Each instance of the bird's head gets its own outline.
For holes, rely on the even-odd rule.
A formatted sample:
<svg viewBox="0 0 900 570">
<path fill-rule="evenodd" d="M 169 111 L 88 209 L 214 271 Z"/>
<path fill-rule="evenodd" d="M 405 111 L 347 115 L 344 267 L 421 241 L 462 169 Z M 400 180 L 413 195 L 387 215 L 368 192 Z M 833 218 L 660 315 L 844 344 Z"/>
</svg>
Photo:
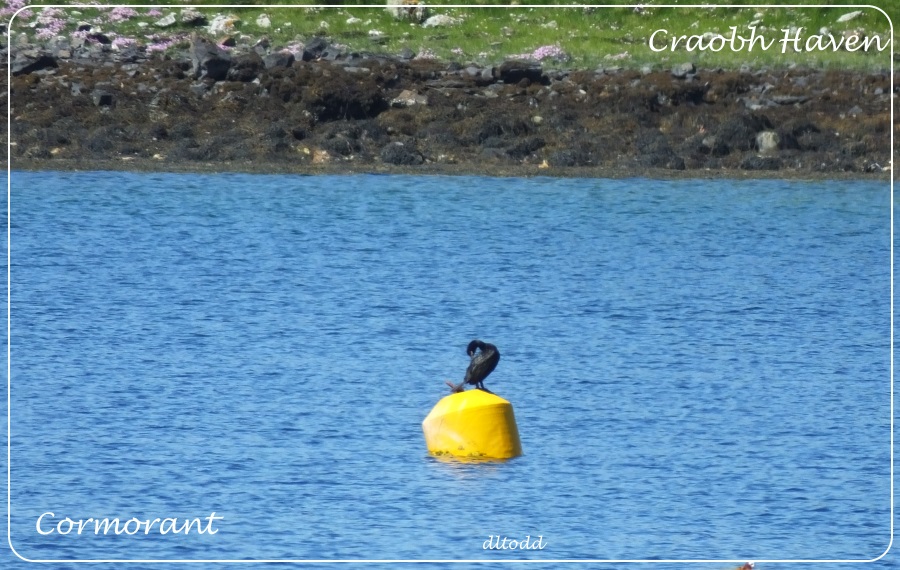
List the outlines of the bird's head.
<svg viewBox="0 0 900 570">
<path fill-rule="evenodd" d="M 482 341 L 475 339 L 470 342 L 467 347 L 467 355 L 471 358 L 475 353 L 478 348 L 479 349 L 483 345 Z"/>
</svg>

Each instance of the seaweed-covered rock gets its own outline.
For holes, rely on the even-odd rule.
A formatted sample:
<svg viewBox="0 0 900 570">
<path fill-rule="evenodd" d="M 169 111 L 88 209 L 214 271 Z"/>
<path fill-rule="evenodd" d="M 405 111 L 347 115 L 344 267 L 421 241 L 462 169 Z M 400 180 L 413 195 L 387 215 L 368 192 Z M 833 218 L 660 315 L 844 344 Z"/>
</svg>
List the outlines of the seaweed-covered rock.
<svg viewBox="0 0 900 570">
<path fill-rule="evenodd" d="M 506 153 L 512 158 L 521 160 L 538 150 L 544 147 L 546 143 L 544 139 L 540 137 L 531 137 L 523 140 L 506 150 Z"/>
<path fill-rule="evenodd" d="M 359 152 L 363 148 L 359 139 L 353 136 L 349 136 L 345 133 L 341 133 L 326 139 L 321 144 L 322 148 L 335 155 L 345 156 L 349 156 Z"/>
<path fill-rule="evenodd" d="M 321 121 L 374 118 L 388 107 L 383 91 L 371 77 L 351 74 L 338 67 L 333 67 L 302 88 L 302 98 L 305 108 Z"/>
<path fill-rule="evenodd" d="M 226 79 L 228 71 L 231 66 L 231 56 L 216 44 L 205 39 L 197 37 L 191 43 L 190 51 L 192 67 L 191 72 L 194 79 L 207 78 L 217 81 Z"/>
<path fill-rule="evenodd" d="M 318 35 L 304 45 L 304 54 L 308 54 L 309 60 L 318 58 L 326 51 L 329 46 L 328 41 Z M 304 61 L 308 61 L 307 57 L 303 57 Z"/>
<path fill-rule="evenodd" d="M 541 83 L 543 76 L 543 72 L 541 64 L 537 61 L 509 60 L 504 62 L 498 67 L 494 68 L 493 73 L 494 78 L 508 84 L 517 84 L 524 79 L 528 80 L 532 83 Z"/>
<path fill-rule="evenodd" d="M 782 161 L 778 157 L 753 155 L 743 159 L 740 164 L 740 168 L 746 170 L 779 170 L 782 165 Z"/>
<path fill-rule="evenodd" d="M 380 156 L 382 161 L 389 164 L 398 165 L 418 165 L 423 163 L 424 159 L 420 153 L 414 149 L 401 142 L 392 142 L 381 149 Z"/>
<path fill-rule="evenodd" d="M 259 74 L 266 66 L 262 58 L 254 51 L 235 57 L 229 69 L 226 76 L 228 80 L 232 81 L 251 82 L 258 78 Z"/>
<path fill-rule="evenodd" d="M 293 63 L 295 59 L 294 54 L 286 50 L 283 51 L 272 53 L 265 56 L 262 59 L 266 69 L 271 69 L 277 67 L 290 67 Z"/>
<path fill-rule="evenodd" d="M 683 158 L 674 152 L 665 136 L 659 131 L 652 129 L 644 129 L 637 134 L 635 142 L 639 163 L 647 167 L 662 168 L 674 170 L 684 170 L 686 166 Z"/>
<path fill-rule="evenodd" d="M 590 153 L 582 149 L 566 149 L 551 153 L 548 158 L 548 162 L 551 166 L 558 167 L 579 167 L 591 165 L 592 161 Z"/>
<path fill-rule="evenodd" d="M 529 134 L 532 130 L 532 126 L 525 118 L 510 114 L 503 114 L 499 115 L 491 115 L 478 123 L 475 129 L 474 138 L 478 144 L 484 144 L 490 137 L 517 138 Z"/>
<path fill-rule="evenodd" d="M 44 69 L 58 67 L 57 59 L 47 51 L 37 50 L 25 50 L 17 52 L 11 66 L 11 72 L 13 76 L 27 74 Z"/>
<path fill-rule="evenodd" d="M 756 147 L 756 135 L 761 131 L 772 128 L 772 123 L 763 115 L 746 114 L 726 120 L 717 129 L 715 135 L 718 141 L 726 146 L 732 151 L 747 151 Z"/>
<path fill-rule="evenodd" d="M 114 102 L 114 98 L 112 93 L 107 86 L 98 86 L 98 87 L 92 91 L 91 96 L 94 105 L 100 107 L 108 107 L 112 106 Z"/>
<path fill-rule="evenodd" d="M 10 95 L 15 112 L 8 126 L 14 160 L 38 169 L 49 152 L 55 167 L 83 167 L 92 160 L 149 159 L 140 168 L 166 168 L 190 161 L 203 161 L 197 168 L 212 168 L 226 160 L 236 169 L 279 168 L 291 170 L 328 162 L 339 168 L 408 167 L 426 163 L 437 171 L 447 165 L 460 172 L 552 172 L 555 167 L 628 168 L 638 175 L 644 167 L 720 171 L 731 169 L 876 173 L 890 162 L 890 73 L 793 70 L 748 72 L 701 70 L 703 80 L 673 78 L 668 69 L 642 74 L 637 70 L 557 70 L 537 76 L 537 64 L 490 68 L 451 62 L 400 59 L 382 54 L 331 52 L 326 38 L 307 38 L 306 50 L 290 64 L 275 53 L 267 70 L 264 59 L 273 49 L 265 40 L 236 39 L 230 51 L 220 50 L 215 42 L 195 39 L 189 49 L 174 48 L 164 58 L 139 44 L 128 51 L 74 38 L 32 46 L 26 38 L 9 41 L 13 59 Z M 739 99 L 750 96 L 768 102 L 764 113 L 744 111 Z M 860 112 L 847 114 L 855 104 Z"/>
</svg>

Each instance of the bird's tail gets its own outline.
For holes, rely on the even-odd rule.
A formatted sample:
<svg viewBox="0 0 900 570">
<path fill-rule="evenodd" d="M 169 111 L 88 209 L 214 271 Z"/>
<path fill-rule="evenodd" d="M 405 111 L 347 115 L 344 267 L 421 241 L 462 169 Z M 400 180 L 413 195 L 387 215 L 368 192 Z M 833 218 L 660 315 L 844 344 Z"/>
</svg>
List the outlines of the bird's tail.
<svg viewBox="0 0 900 570">
<path fill-rule="evenodd" d="M 458 385 L 451 382 L 451 381 L 448 380 L 444 382 L 450 387 L 451 391 L 451 393 L 457 393 L 462 392 L 464 391 L 463 386 L 464 388 L 465 382 L 464 381 Z"/>
</svg>

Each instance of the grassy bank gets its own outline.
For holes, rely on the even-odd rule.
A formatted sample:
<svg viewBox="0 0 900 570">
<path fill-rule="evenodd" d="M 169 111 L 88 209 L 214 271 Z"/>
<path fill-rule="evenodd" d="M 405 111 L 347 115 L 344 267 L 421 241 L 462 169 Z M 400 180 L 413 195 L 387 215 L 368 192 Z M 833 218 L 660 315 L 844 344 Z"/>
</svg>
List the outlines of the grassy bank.
<svg viewBox="0 0 900 570">
<path fill-rule="evenodd" d="M 849 8 L 765 8 L 762 0 L 751 1 L 743 8 L 656 7 L 663 2 L 646 2 L 642 8 L 624 7 L 604 8 L 560 7 L 561 2 L 538 3 L 524 2 L 513 8 L 501 7 L 499 2 L 474 2 L 475 8 L 442 7 L 440 2 L 428 2 L 427 15 L 443 15 L 453 20 L 449 25 L 430 27 L 392 17 L 384 8 L 359 7 L 364 2 L 343 2 L 339 8 L 299 8 L 314 2 L 268 1 L 285 7 L 199 8 L 210 21 L 217 14 L 234 15 L 233 27 L 216 39 L 230 36 L 248 43 L 266 35 L 274 46 L 286 46 L 321 35 L 352 50 L 396 54 L 406 50 L 422 57 L 490 65 L 514 56 L 528 56 L 542 60 L 546 67 L 593 68 L 598 66 L 665 67 L 688 60 L 702 67 L 736 68 L 748 63 L 752 68 L 797 65 L 801 67 L 874 71 L 890 69 L 890 46 L 882 51 L 815 50 L 798 52 L 780 43 L 786 29 L 800 29 L 800 35 L 830 34 L 839 39 L 856 32 L 870 38 L 876 35 L 884 47 L 890 39 L 890 25 L 882 12 L 865 7 L 865 0 L 851 0 Z M 92 23 L 118 38 L 119 46 L 132 42 L 164 48 L 182 40 L 193 28 L 179 21 L 169 27 L 157 27 L 156 22 L 169 13 L 179 14 L 179 9 L 160 4 L 156 9 L 140 8 L 130 11 L 89 8 L 72 8 L 48 15 L 37 4 L 14 25 L 12 42 L 21 33 L 40 39 L 73 33 L 80 22 Z M 776 40 L 770 49 L 687 50 L 684 42 L 671 50 L 672 37 L 709 34 L 752 36 L 751 26 L 768 40 Z M 655 53 L 647 40 L 660 28 L 670 33 L 657 35 L 656 48 L 667 48 Z M 884 10 L 900 22 L 900 7 L 894 2 Z M 23 0 L 5 0 L 6 14 L 23 4 Z M 862 14 L 841 23 L 840 17 L 859 10 Z M 671 4 L 690 4 L 689 0 L 667 0 Z M 265 13 L 270 25 L 256 20 Z M 215 2 L 193 2 L 201 5 Z"/>
</svg>

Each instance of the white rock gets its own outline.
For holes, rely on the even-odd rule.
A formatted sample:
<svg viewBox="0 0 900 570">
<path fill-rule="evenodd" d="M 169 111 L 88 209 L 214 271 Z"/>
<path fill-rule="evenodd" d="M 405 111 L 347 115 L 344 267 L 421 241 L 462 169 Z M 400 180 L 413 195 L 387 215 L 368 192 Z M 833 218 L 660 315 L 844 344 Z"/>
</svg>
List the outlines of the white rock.
<svg viewBox="0 0 900 570">
<path fill-rule="evenodd" d="M 603 59 L 608 60 L 614 60 L 612 61 L 627 59 L 631 56 L 628 51 L 617 54 L 609 54 L 605 55 Z"/>
<path fill-rule="evenodd" d="M 215 35 L 234 33 L 235 24 L 241 21 L 236 16 L 230 15 L 216 15 L 209 24 L 207 30 L 210 34 Z"/>
<path fill-rule="evenodd" d="M 421 22 L 425 20 L 426 14 L 426 9 L 425 4 L 416 0 L 387 0 L 387 6 L 386 10 L 396 19 L 401 20 L 409 20 L 415 22 Z"/>
<path fill-rule="evenodd" d="M 268 28 L 271 26 L 271 22 L 267 14 L 263 13 L 257 18 L 255 22 L 258 27 L 263 28 Z"/>
<path fill-rule="evenodd" d="M 849 21 L 861 15 L 863 11 L 855 11 L 848 13 L 841 16 L 837 19 L 837 22 L 840 23 Z"/>
<path fill-rule="evenodd" d="M 428 18 L 423 22 L 422 27 L 429 27 L 450 26 L 459 22 L 454 18 L 444 14 L 438 14 L 440 15 L 435 15 Z"/>
<path fill-rule="evenodd" d="M 391 106 L 396 107 L 406 107 L 416 105 L 427 105 L 428 100 L 426 96 L 422 95 L 410 90 L 403 90 L 398 96 L 391 101 Z"/>
<path fill-rule="evenodd" d="M 176 22 L 176 18 L 174 14 L 169 14 L 156 21 L 154 25 L 158 27 L 168 27 L 174 25 Z"/>
<path fill-rule="evenodd" d="M 777 151 L 780 140 L 779 135 L 773 131 L 763 131 L 758 134 L 756 138 L 757 147 L 761 153 L 768 153 Z"/>
<path fill-rule="evenodd" d="M 433 51 L 429 49 L 422 47 L 413 59 L 418 60 L 433 60 L 437 58 Z"/>
<path fill-rule="evenodd" d="M 376 39 L 384 37 L 384 33 L 378 30 L 373 29 L 368 31 L 368 36 L 371 38 Z"/>
<path fill-rule="evenodd" d="M 193 8 L 185 8 L 180 11 L 181 18 L 181 22 L 185 24 L 193 24 L 200 25 L 204 24 L 206 20 L 202 13 L 197 10 Z"/>
<path fill-rule="evenodd" d="M 346 24 L 351 25 L 353 25 L 358 24 L 362 22 L 362 19 L 355 17 L 351 17 L 346 20 Z"/>
</svg>

